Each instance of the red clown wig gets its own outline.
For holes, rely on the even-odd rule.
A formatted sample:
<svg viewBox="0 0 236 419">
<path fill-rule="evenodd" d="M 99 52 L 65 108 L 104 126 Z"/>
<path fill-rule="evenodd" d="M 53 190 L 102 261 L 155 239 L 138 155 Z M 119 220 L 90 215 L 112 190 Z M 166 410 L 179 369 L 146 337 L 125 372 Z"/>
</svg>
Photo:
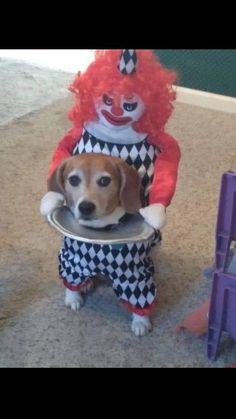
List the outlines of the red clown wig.
<svg viewBox="0 0 236 419">
<path fill-rule="evenodd" d="M 166 124 L 173 110 L 173 103 L 176 98 L 176 94 L 171 86 L 176 80 L 176 76 L 175 72 L 165 69 L 158 61 L 154 53 L 150 50 L 137 50 L 138 63 L 135 74 L 125 76 L 119 71 L 118 66 L 121 50 L 101 50 L 96 52 L 96 57 L 85 72 L 77 76 L 70 88 L 75 94 L 76 98 L 75 105 L 69 114 L 69 118 L 73 121 L 74 125 L 81 127 L 84 123 L 94 121 L 97 117 L 94 104 L 94 100 L 106 94 L 119 97 L 123 95 L 131 96 L 135 94 L 139 95 L 145 104 L 146 110 L 144 114 L 138 122 L 134 123 L 133 127 L 136 131 L 148 134 L 152 142 L 158 134 L 163 133 Z"/>
</svg>

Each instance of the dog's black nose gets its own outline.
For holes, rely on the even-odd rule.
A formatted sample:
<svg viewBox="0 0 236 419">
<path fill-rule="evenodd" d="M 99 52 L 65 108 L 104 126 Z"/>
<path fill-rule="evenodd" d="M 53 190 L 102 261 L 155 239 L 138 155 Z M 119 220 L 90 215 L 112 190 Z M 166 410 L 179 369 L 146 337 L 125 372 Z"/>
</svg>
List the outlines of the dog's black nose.
<svg viewBox="0 0 236 419">
<path fill-rule="evenodd" d="M 79 210 L 81 214 L 86 216 L 90 215 L 94 212 L 96 207 L 95 206 L 92 202 L 86 201 L 84 201 L 80 203 L 78 209 L 79 207 Z"/>
</svg>

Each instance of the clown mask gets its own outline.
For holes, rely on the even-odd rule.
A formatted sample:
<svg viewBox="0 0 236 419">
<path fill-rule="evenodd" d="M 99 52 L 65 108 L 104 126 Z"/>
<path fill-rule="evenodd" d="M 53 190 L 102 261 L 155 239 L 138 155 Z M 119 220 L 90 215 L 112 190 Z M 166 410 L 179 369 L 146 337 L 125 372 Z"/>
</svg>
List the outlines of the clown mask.
<svg viewBox="0 0 236 419">
<path fill-rule="evenodd" d="M 145 109 L 145 106 L 142 100 L 138 95 L 128 96 L 122 96 L 120 97 L 109 94 L 105 94 L 95 101 L 95 106 L 98 117 L 100 123 L 111 129 L 122 130 L 128 127 L 132 126 L 132 124 L 138 121 L 144 113 Z"/>
</svg>

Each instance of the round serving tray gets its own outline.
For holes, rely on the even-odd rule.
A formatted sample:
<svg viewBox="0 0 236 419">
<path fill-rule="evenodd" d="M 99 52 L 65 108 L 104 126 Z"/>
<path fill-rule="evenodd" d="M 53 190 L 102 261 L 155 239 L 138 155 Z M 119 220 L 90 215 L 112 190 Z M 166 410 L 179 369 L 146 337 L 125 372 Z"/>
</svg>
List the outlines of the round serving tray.
<svg viewBox="0 0 236 419">
<path fill-rule="evenodd" d="M 148 240 L 153 236 L 155 232 L 153 228 L 149 226 L 139 214 L 133 216 L 127 221 L 121 223 L 109 229 L 101 229 L 97 230 L 82 226 L 75 219 L 71 211 L 66 207 L 56 208 L 47 218 L 49 224 L 64 236 L 80 241 L 97 244 L 110 244 L 108 245 L 139 242 L 142 242 Z"/>
</svg>

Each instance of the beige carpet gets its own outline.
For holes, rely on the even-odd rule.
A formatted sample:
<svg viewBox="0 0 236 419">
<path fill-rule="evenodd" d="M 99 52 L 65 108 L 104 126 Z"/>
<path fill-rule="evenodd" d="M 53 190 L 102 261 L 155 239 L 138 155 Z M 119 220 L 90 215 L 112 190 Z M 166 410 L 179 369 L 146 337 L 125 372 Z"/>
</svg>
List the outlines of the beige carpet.
<svg viewBox="0 0 236 419">
<path fill-rule="evenodd" d="M 221 174 L 230 169 L 236 170 L 236 116 L 178 104 L 168 130 L 178 138 L 183 153 L 177 192 L 168 214 L 169 222 L 165 231 L 162 250 L 154 257 L 159 270 L 158 277 L 160 303 L 154 319 L 154 332 L 142 339 L 135 338 L 130 331 L 129 315 L 118 304 L 111 288 L 105 285 L 100 287 L 87 299 L 85 306 L 79 314 L 70 311 L 63 305 L 63 288 L 57 277 L 57 254 L 62 238 L 40 217 L 38 209 L 40 200 L 46 190 L 45 181 L 52 152 L 57 142 L 69 126 L 65 116 L 69 106 L 69 99 L 59 101 L 37 112 L 17 120 L 0 130 L 1 217 L 0 254 L 0 367 L 222 367 L 236 360 L 236 344 L 226 336 L 222 341 L 220 357 L 216 363 L 209 362 L 206 357 L 206 343 L 204 339 L 197 339 L 185 333 L 178 335 L 174 332 L 176 325 L 188 313 L 202 302 L 210 291 L 210 283 L 201 274 L 202 268 L 212 263 L 214 252 L 214 234 Z"/>
</svg>

